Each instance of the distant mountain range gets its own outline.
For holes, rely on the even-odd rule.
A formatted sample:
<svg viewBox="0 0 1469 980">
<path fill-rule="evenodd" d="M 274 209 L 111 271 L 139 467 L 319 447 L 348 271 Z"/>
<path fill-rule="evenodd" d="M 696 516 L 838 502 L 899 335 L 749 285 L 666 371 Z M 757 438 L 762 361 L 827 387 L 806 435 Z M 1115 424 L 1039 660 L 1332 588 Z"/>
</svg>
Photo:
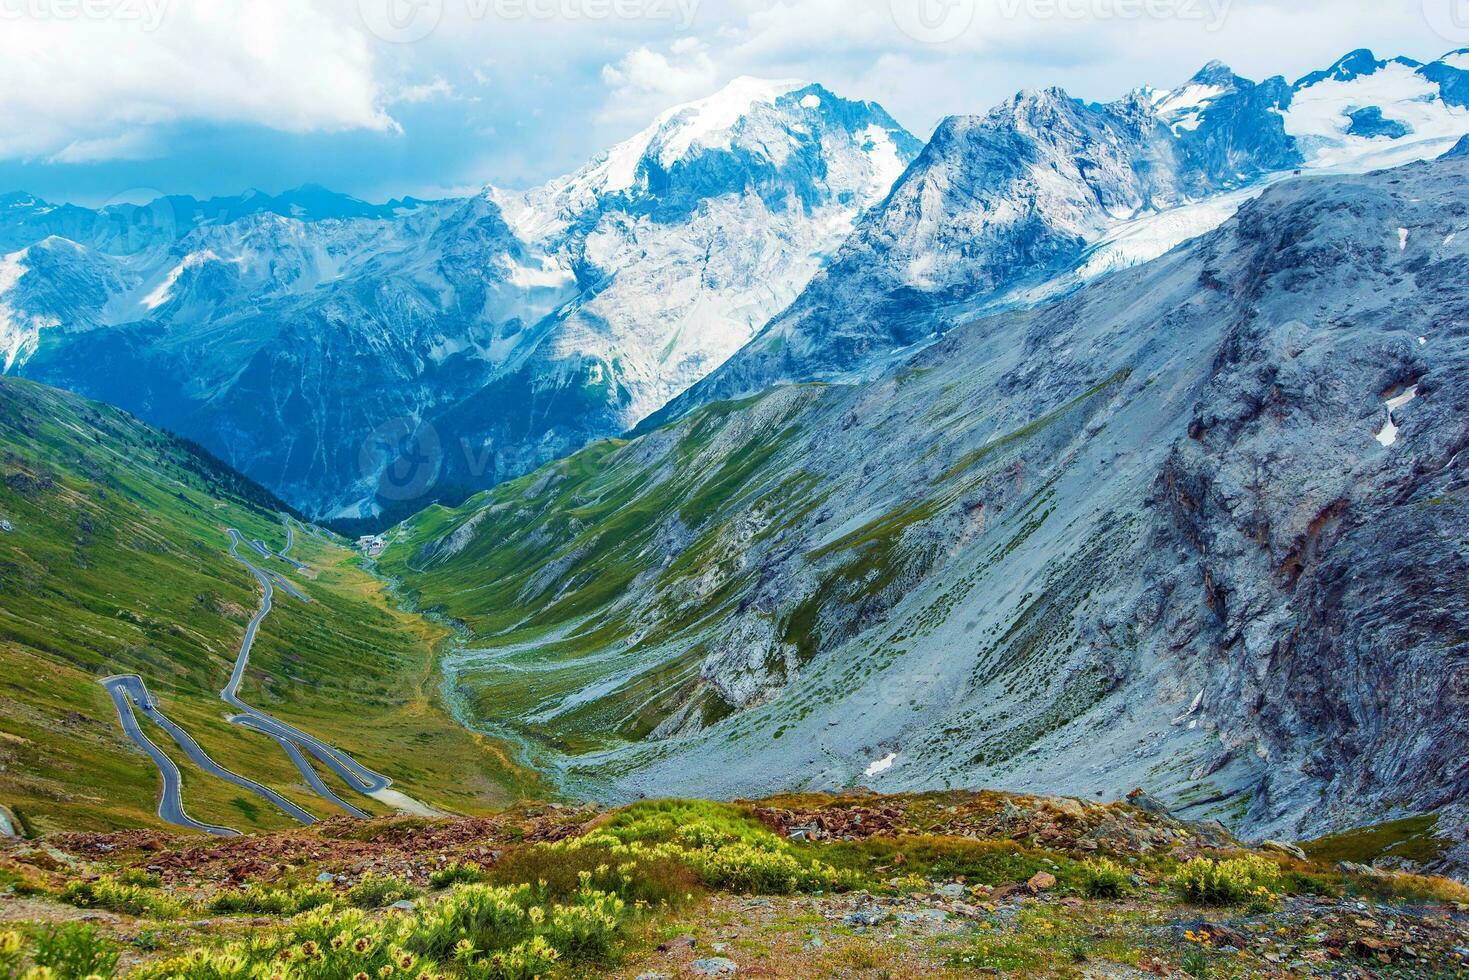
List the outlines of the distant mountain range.
<svg viewBox="0 0 1469 980">
<path fill-rule="evenodd" d="M 1469 130 L 1469 52 L 1455 52 L 1429 65 L 1407 59 L 1379 60 L 1369 51 L 1358 51 L 1292 84 L 1279 77 L 1256 84 L 1213 62 L 1175 91 L 1141 89 L 1110 105 L 1084 103 L 1057 89 L 1022 93 L 983 116 L 946 119 L 884 204 L 868 213 L 840 251 L 799 297 L 738 355 L 649 423 L 655 426 L 699 403 L 758 392 L 777 382 L 843 377 L 932 338 L 981 311 L 1034 304 L 1108 272 L 1150 259 L 1217 226 L 1272 182 L 1298 170 L 1313 173 L 1357 173 L 1440 156 Z"/>
<path fill-rule="evenodd" d="M 712 98 L 675 109 L 575 174 L 523 195 L 492 190 L 464 200 L 370 205 L 316 188 L 203 202 L 182 197 L 97 211 L 52 205 L 18 194 L 0 201 L 0 240 L 9 251 L 0 267 L 0 351 L 6 367 L 119 404 L 203 443 L 304 510 L 326 517 L 355 517 L 491 484 L 633 424 L 723 361 L 791 300 L 918 152 L 920 144 L 876 105 L 846 101 L 817 86 L 739 80 Z M 427 476 L 395 484 L 390 467 L 402 445 L 417 441 L 434 453 Z"/>
<path fill-rule="evenodd" d="M 659 424 L 709 400 L 755 393 L 777 382 L 860 376 L 984 311 L 1032 305 L 1208 232 L 1272 182 L 1295 171 L 1352 172 L 1440 155 L 1469 130 L 1469 55 L 1461 51 L 1427 65 L 1358 52 L 1293 84 L 1279 78 L 1255 84 L 1214 63 L 1175 91 L 1140 90 L 1108 106 L 1082 103 L 1057 90 L 1023 93 L 984 116 L 947 119 L 924 147 L 876 104 L 847 101 L 816 85 L 740 79 L 713 97 L 674 109 L 574 174 L 523 194 L 490 189 L 474 198 L 372 205 L 315 187 L 200 202 L 187 197 L 91 210 L 11 195 L 0 200 L 0 356 L 6 369 L 104 399 L 196 440 L 313 517 L 386 523 L 438 498 L 452 502 L 639 423 Z"/>
<path fill-rule="evenodd" d="M 983 116 L 948 119 L 923 147 L 875 105 L 846 101 L 816 85 L 747 81 L 670 113 L 572 175 L 528 192 L 371 205 L 319 189 L 84 210 L 13 195 L 0 202 L 0 329 L 6 368 L 118 403 L 201 444 L 263 485 L 128 414 L 20 379 L 0 378 L 0 589 L 6 675 L 38 679 L 12 699 L 25 755 L 0 780 L 17 799 L 88 824 L 149 820 L 151 771 L 99 717 L 109 709 L 97 677 L 130 671 L 174 685 L 190 728 L 228 735 L 215 693 L 251 614 L 252 579 L 222 549 L 222 521 L 272 541 L 301 531 L 308 605 L 282 601 L 262 630 L 259 670 L 286 681 L 279 700 L 449 803 L 527 785 L 584 800 L 687 794 L 754 798 L 781 789 L 992 787 L 1116 800 L 1138 786 L 1182 815 L 1291 840 L 1371 824 L 1399 834 L 1373 853 L 1417 867 L 1469 868 L 1469 536 L 1469 117 L 1466 51 L 1426 64 L 1357 52 L 1301 80 L 1254 83 L 1212 63 L 1183 86 L 1091 105 L 1055 89 L 1021 93 Z M 339 540 L 276 521 L 282 507 L 387 525 L 372 557 L 417 615 L 394 610 Z M 229 742 L 227 755 L 278 786 L 303 770 Z M 107 807 L 80 800 L 78 772 L 110 795 Z"/>
</svg>

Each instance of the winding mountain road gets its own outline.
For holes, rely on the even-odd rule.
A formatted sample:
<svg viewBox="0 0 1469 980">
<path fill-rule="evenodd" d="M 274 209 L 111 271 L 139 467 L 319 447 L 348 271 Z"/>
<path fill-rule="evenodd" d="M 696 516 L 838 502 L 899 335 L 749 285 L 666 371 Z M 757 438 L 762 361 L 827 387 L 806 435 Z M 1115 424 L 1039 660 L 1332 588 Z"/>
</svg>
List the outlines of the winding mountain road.
<svg viewBox="0 0 1469 980">
<path fill-rule="evenodd" d="M 141 677 L 134 675 L 118 675 L 102 680 L 114 700 L 124 732 L 153 758 L 164 776 L 164 790 L 159 809 L 159 816 L 166 821 L 217 835 L 237 835 L 235 830 L 202 824 L 187 816 L 182 807 L 179 771 L 172 761 L 143 733 L 133 710 L 135 706 L 151 721 L 165 731 L 191 761 L 203 771 L 258 795 L 304 824 L 316 823 L 314 817 L 277 793 L 259 783 L 239 775 L 215 762 L 189 734 L 165 715 L 157 706 Z"/>
<path fill-rule="evenodd" d="M 280 578 L 264 571 L 242 556 L 238 549 L 242 539 L 238 531 L 230 529 L 230 555 L 249 570 L 263 589 L 264 595 L 262 604 L 248 625 L 231 677 L 220 695 L 223 700 L 242 714 L 231 721 L 238 723 L 241 716 L 254 720 L 251 726 L 271 735 L 293 741 L 332 768 L 357 791 L 366 795 L 386 789 L 392 783 L 387 778 L 366 768 L 335 748 L 306 733 L 248 705 L 239 698 L 238 693 L 259 626 L 272 609 L 274 592 L 273 582 Z M 311 601 L 292 587 L 285 590 L 305 601 Z"/>
<path fill-rule="evenodd" d="M 328 787 L 295 742 L 270 730 L 261 724 L 252 716 L 241 715 L 230 719 L 231 723 L 250 728 L 267 736 L 279 744 L 304 778 L 308 786 L 322 798 L 332 803 L 350 815 L 362 819 L 367 819 L 370 815 L 338 797 L 335 792 Z"/>
<path fill-rule="evenodd" d="M 306 572 L 308 567 L 288 555 L 294 547 L 294 528 L 288 520 L 284 525 L 286 533 L 286 544 L 275 555 L 275 557 L 291 565 L 297 572 Z"/>
<path fill-rule="evenodd" d="M 163 778 L 163 786 L 157 813 L 166 822 L 216 836 L 240 836 L 234 829 L 203 824 L 188 816 L 183 807 L 181 797 L 181 775 L 173 760 L 150 740 L 142 730 L 136 717 L 128 685 L 122 682 L 127 679 L 121 676 L 102 679 L 101 683 L 106 687 L 114 702 L 123 732 L 151 757 Z M 149 698 L 144 687 L 142 698 Z M 137 678 L 138 684 L 142 685 L 141 678 Z"/>
<path fill-rule="evenodd" d="M 255 731 L 275 741 L 286 753 L 313 793 L 356 818 L 367 818 L 370 814 L 342 800 L 322 779 L 306 755 L 314 757 L 357 792 L 404 811 L 430 815 L 436 812 L 413 799 L 390 789 L 391 779 L 372 771 L 338 749 L 245 703 L 238 695 L 260 625 L 273 608 L 275 586 L 303 603 L 313 601 L 277 572 L 261 569 L 238 552 L 243 542 L 266 559 L 279 558 L 301 571 L 305 566 L 285 556 L 295 542 L 293 528 L 286 521 L 287 545 L 280 554 L 272 554 L 261 540 L 246 541 L 236 529 L 229 529 L 229 555 L 248 569 L 263 589 L 263 602 L 248 623 L 229 679 L 219 697 L 238 713 L 228 719 L 230 723 Z M 181 776 L 177 765 L 143 732 L 135 707 L 149 720 L 164 730 L 193 764 L 208 774 L 253 792 L 303 824 L 313 824 L 316 818 L 272 789 L 217 764 L 190 735 L 162 712 L 140 676 L 130 674 L 105 677 L 100 681 L 112 697 L 124 734 L 152 758 L 164 781 L 157 814 L 168 823 L 218 836 L 238 836 L 238 830 L 198 822 L 185 812 L 181 796 Z"/>
</svg>

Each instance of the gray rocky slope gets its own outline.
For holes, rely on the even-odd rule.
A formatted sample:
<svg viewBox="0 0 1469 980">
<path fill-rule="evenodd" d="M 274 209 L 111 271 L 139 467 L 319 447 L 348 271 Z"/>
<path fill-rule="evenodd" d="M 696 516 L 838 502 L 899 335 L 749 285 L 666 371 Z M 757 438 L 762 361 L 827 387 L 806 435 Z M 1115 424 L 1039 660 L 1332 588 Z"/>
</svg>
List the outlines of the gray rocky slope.
<svg viewBox="0 0 1469 980">
<path fill-rule="evenodd" d="M 1304 835 L 1429 810 L 1461 841 L 1469 773 L 1469 371 L 1469 160 L 1461 155 L 1361 177 L 1305 177 L 1276 185 L 1218 230 L 1142 267 L 1113 274 L 1054 303 L 974 320 L 865 383 L 788 385 L 746 402 L 717 404 L 627 443 L 605 443 L 451 510 L 435 509 L 398 528 L 385 561 L 424 602 L 466 623 L 476 639 L 448 667 L 467 721 L 522 741 L 530 755 L 586 795 L 756 795 L 787 788 L 988 786 L 1115 797 L 1141 785 L 1191 816 L 1216 816 L 1247 833 Z"/>
</svg>

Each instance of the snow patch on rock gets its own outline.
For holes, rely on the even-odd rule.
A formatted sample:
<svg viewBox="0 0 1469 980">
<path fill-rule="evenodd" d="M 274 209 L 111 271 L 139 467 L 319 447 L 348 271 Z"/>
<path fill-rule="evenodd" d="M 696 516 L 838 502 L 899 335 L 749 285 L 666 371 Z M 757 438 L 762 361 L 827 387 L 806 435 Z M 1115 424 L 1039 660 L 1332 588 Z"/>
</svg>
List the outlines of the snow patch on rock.
<svg viewBox="0 0 1469 980">
<path fill-rule="evenodd" d="M 1155 103 L 1157 114 L 1176 133 L 1192 131 L 1200 126 L 1202 114 L 1212 102 L 1231 91 L 1226 87 L 1193 82 L 1175 91 L 1163 93 L 1161 99 Z"/>
<path fill-rule="evenodd" d="M 169 271 L 158 286 L 141 299 L 141 305 L 151 310 L 156 309 L 171 299 L 173 290 L 181 276 L 188 270 L 201 267 L 208 262 L 220 262 L 225 261 L 210 248 L 199 252 L 189 254 Z M 235 262 L 244 261 L 237 258 Z"/>
<path fill-rule="evenodd" d="M 1398 439 L 1399 429 L 1394 420 L 1393 413 L 1401 409 L 1416 399 L 1418 392 L 1418 386 L 1414 385 L 1401 394 L 1386 401 L 1387 419 L 1383 429 L 1379 431 L 1375 437 L 1378 442 L 1385 448 L 1393 446 Z"/>
<path fill-rule="evenodd" d="M 9 372 L 16 364 L 24 361 L 34 350 L 39 341 L 41 330 L 57 326 L 61 323 L 57 318 L 31 315 L 17 308 L 11 294 L 16 291 L 28 268 L 24 262 L 28 249 L 0 257 L 0 356 L 3 360 L 3 372 Z"/>
</svg>

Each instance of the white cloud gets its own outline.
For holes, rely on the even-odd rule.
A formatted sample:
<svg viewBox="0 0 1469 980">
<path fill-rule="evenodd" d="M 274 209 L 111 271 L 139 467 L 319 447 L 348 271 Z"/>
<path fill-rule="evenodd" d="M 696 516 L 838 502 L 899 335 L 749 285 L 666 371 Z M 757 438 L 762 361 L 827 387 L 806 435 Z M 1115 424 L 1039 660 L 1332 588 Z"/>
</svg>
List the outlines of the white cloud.
<svg viewBox="0 0 1469 980">
<path fill-rule="evenodd" d="M 78 139 L 71 142 L 47 158 L 48 162 L 73 164 L 112 160 L 132 160 L 147 159 L 157 154 L 161 149 L 147 130 L 136 129 L 122 132 L 112 136 Z"/>
<path fill-rule="evenodd" d="M 1333 0 L 859 0 L 705 0 L 694 30 L 708 42 L 703 51 L 718 68 L 717 77 L 701 91 L 682 91 L 659 107 L 705 94 L 736 75 L 812 78 L 849 97 L 877 100 L 921 136 L 948 113 L 981 113 L 1022 88 L 1058 85 L 1082 98 L 1107 100 L 1145 83 L 1165 87 L 1180 84 L 1207 61 L 1220 58 L 1243 74 L 1260 80 L 1278 72 L 1291 79 L 1326 66 L 1351 49 L 1368 45 L 1383 55 L 1404 54 L 1429 60 L 1441 54 L 1449 42 L 1433 33 L 1422 14 L 1423 0 L 1384 0 L 1368 5 L 1343 5 Z M 957 32 L 938 31 L 942 43 L 930 43 L 902 14 L 925 5 L 929 13 L 957 17 Z"/>
<path fill-rule="evenodd" d="M 407 85 L 398 89 L 390 100 L 394 103 L 418 104 L 438 99 L 453 100 L 459 96 L 453 86 L 440 75 L 429 82 Z"/>
<path fill-rule="evenodd" d="M 94 5 L 93 9 L 118 11 L 111 17 L 55 16 L 46 4 L 8 4 L 0 33 L 0 158 L 43 157 L 66 163 L 135 156 L 149 148 L 149 133 L 158 127 L 188 121 L 257 125 L 290 132 L 396 129 L 375 76 L 372 51 L 360 30 L 346 19 L 305 0 L 173 0 L 154 7 L 160 15 L 155 30 L 146 18 L 123 18 L 120 12 L 142 8 L 139 2 Z"/>
<path fill-rule="evenodd" d="M 601 76 L 610 90 L 603 116 L 604 122 L 626 121 L 643 125 L 655 114 L 670 105 L 688 101 L 711 91 L 719 80 L 720 72 L 707 44 L 692 37 L 677 39 L 664 54 L 648 46 L 635 47 L 616 63 L 603 66 Z"/>
<path fill-rule="evenodd" d="M 1228 0 L 1227 17 L 1215 31 L 1209 19 L 1070 16 L 1067 11 L 1138 9 L 1138 0 L 700 0 L 687 30 L 677 17 L 495 16 L 498 9 L 530 9 L 530 5 L 445 0 L 438 29 L 416 43 L 384 43 L 365 29 L 357 0 L 88 0 L 74 7 L 163 5 L 163 21 L 151 34 L 139 22 L 46 22 L 10 18 L 7 11 L 64 0 L 0 0 L 0 159 L 78 161 L 168 154 L 175 149 L 173 125 L 193 121 L 298 132 L 363 130 L 396 133 L 399 119 L 410 131 L 399 152 L 333 164 L 331 152 L 293 168 L 281 181 L 312 179 L 360 191 L 483 181 L 524 187 L 563 173 L 642 128 L 669 106 L 706 96 L 737 76 L 809 78 L 846 97 L 878 101 L 921 137 L 946 113 L 980 113 L 1022 88 L 1056 84 L 1085 99 L 1110 100 L 1139 84 L 1178 85 L 1209 59 L 1221 58 L 1249 77 L 1304 75 L 1357 46 L 1428 59 L 1457 46 L 1434 34 L 1422 15 L 1423 0 L 1390 0 L 1344 5 L 1334 0 Z M 932 11 L 973 8 L 973 19 L 957 39 L 926 44 L 899 29 L 893 3 L 927 3 Z M 237 156 L 187 182 L 229 190 L 273 181 Z M 1141 0 L 1144 7 L 1210 12 L 1227 0 Z M 429 102 L 453 98 L 465 125 L 447 134 Z M 645 0 L 606 8 L 678 11 L 679 3 Z M 534 0 L 537 10 L 559 9 L 560 0 Z"/>
</svg>

